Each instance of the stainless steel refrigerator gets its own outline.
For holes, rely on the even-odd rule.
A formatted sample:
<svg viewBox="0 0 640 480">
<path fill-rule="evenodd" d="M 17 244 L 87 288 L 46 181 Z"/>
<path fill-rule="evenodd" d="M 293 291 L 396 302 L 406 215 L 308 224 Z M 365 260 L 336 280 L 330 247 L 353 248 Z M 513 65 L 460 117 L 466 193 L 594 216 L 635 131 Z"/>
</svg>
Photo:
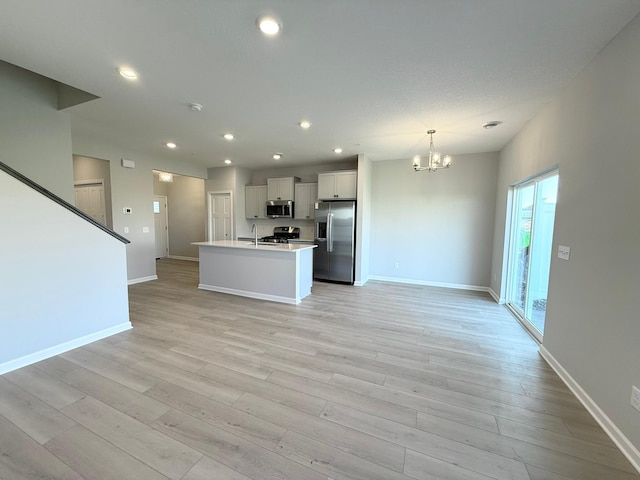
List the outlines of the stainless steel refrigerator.
<svg viewBox="0 0 640 480">
<path fill-rule="evenodd" d="M 314 243 L 318 246 L 314 250 L 314 259 L 313 266 L 315 279 L 352 284 L 354 283 L 356 209 L 354 201 L 322 201 L 317 203 L 315 214 L 315 224 Z"/>
</svg>

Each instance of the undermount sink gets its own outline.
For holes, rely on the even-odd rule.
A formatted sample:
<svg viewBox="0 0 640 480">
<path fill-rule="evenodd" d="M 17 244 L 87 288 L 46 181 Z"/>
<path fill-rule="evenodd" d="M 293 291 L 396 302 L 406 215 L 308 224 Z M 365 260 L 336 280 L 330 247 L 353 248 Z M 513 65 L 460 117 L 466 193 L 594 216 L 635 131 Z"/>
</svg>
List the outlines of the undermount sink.
<svg viewBox="0 0 640 480">
<path fill-rule="evenodd" d="M 285 244 L 283 244 L 270 242 L 258 242 L 256 245 L 256 243 L 252 241 L 247 243 L 249 244 L 247 245 L 262 246 L 267 246 L 278 247 Z"/>
</svg>

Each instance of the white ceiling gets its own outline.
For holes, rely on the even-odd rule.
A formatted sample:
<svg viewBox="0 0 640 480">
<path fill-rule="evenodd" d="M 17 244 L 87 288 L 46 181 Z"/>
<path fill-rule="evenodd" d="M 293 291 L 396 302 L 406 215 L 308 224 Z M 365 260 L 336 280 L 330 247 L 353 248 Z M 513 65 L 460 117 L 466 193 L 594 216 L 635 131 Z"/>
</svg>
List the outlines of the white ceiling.
<svg viewBox="0 0 640 480">
<path fill-rule="evenodd" d="M 192 161 L 208 166 L 222 166 L 226 157 L 239 166 L 258 167 L 274 166 L 273 151 L 285 153 L 278 165 L 313 163 L 365 153 L 373 160 L 408 158 L 428 149 L 427 129 L 436 129 L 435 143 L 440 151 L 458 154 L 500 150 L 551 95 L 576 75 L 640 10 L 639 0 L 50 0 L 0 0 L 0 59 L 102 97 L 69 109 L 73 134 L 113 142 L 132 154 Z M 266 38 L 256 29 L 256 18 L 271 13 L 281 20 L 284 30 L 275 38 Z M 116 73 L 122 64 L 136 69 L 141 78 L 129 83 Z M 491 131 L 482 129 L 481 124 L 495 119 L 504 123 Z M 296 124 L 304 118 L 312 122 L 311 129 L 304 131 Z M 204 105 L 202 112 L 192 112 L 187 105 L 194 102 Z M 162 145 L 171 139 L 179 145 L 172 152 Z M 237 136 L 232 143 L 221 138 L 228 130 Z M 331 152 L 335 145 L 345 148 L 341 157 Z"/>
</svg>

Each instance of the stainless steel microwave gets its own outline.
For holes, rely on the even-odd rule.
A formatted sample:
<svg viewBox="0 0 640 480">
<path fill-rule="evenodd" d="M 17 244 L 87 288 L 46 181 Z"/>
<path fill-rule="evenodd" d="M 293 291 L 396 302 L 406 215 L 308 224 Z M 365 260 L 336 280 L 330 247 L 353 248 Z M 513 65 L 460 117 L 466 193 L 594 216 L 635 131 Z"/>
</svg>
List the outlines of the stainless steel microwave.
<svg viewBox="0 0 640 480">
<path fill-rule="evenodd" d="M 272 218 L 293 218 L 294 210 L 293 201 L 289 200 L 270 200 L 266 202 L 266 213 L 267 217 Z"/>
</svg>

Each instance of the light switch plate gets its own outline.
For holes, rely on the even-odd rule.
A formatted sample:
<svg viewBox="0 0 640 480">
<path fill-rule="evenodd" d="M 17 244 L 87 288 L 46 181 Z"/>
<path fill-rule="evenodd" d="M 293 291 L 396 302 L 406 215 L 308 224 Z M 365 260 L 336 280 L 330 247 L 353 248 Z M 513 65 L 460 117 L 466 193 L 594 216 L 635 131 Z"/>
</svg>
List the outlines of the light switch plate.
<svg viewBox="0 0 640 480">
<path fill-rule="evenodd" d="M 143 227 L 142 229 L 143 233 L 149 233 L 150 230 L 149 227 Z"/>
<path fill-rule="evenodd" d="M 127 234 L 129 233 L 129 227 L 125 226 L 124 229 L 124 233 Z"/>
<path fill-rule="evenodd" d="M 562 245 L 558 245 L 558 258 L 569 261 L 570 256 L 570 247 Z"/>
</svg>

